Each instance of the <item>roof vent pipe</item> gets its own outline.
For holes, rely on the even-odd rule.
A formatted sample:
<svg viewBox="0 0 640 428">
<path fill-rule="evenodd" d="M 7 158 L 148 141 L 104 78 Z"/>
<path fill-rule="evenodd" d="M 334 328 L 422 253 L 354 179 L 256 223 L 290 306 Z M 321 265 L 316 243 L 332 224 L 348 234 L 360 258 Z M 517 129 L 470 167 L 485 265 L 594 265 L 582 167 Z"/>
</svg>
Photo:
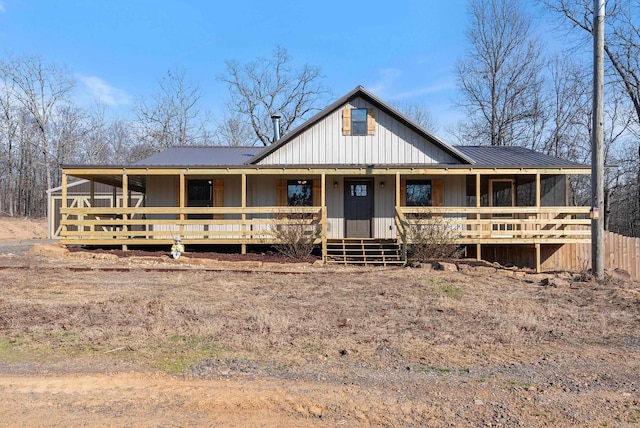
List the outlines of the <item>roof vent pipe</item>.
<svg viewBox="0 0 640 428">
<path fill-rule="evenodd" d="M 273 142 L 278 141 L 280 138 L 280 120 L 281 116 L 279 112 L 276 112 L 271 115 L 271 117 L 273 124 L 274 131 L 273 138 Z"/>
</svg>

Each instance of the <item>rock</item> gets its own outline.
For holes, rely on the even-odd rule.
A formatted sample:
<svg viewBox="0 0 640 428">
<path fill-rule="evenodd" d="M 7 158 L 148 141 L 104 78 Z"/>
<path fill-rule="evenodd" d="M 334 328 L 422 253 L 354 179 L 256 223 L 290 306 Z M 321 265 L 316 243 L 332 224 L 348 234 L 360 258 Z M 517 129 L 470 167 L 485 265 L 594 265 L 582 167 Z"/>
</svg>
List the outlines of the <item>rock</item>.
<svg viewBox="0 0 640 428">
<path fill-rule="evenodd" d="M 555 277 L 556 278 L 544 278 L 540 283 L 541 286 L 547 286 L 559 288 L 568 288 L 570 285 L 569 281 L 568 281 L 564 279 Z"/>
<path fill-rule="evenodd" d="M 117 260 L 120 258 L 116 254 L 106 253 L 79 252 L 73 252 L 68 255 L 75 257 L 73 258 L 88 259 L 111 260 Z"/>
<path fill-rule="evenodd" d="M 489 266 L 476 266 L 472 268 L 474 272 L 480 275 L 490 275 L 494 274 L 498 271 L 495 267 Z"/>
<path fill-rule="evenodd" d="M 457 272 L 458 270 L 457 266 L 453 263 L 445 262 L 437 261 L 439 262 L 435 262 L 435 269 L 440 270 L 452 272 Z"/>
<path fill-rule="evenodd" d="M 61 256 L 66 256 L 69 252 L 69 250 L 58 244 L 35 243 L 31 247 L 27 253 L 31 255 L 48 256 L 54 256 L 52 257 Z"/>
<path fill-rule="evenodd" d="M 620 268 L 616 268 L 612 270 L 607 269 L 606 268 L 605 273 L 612 278 L 622 280 L 630 280 L 631 278 L 629 272 L 623 269 Z"/>
<path fill-rule="evenodd" d="M 573 278 L 573 274 L 570 272 L 563 271 L 565 272 L 561 272 L 557 273 L 556 277 L 562 279 L 566 280 L 570 280 Z"/>
</svg>

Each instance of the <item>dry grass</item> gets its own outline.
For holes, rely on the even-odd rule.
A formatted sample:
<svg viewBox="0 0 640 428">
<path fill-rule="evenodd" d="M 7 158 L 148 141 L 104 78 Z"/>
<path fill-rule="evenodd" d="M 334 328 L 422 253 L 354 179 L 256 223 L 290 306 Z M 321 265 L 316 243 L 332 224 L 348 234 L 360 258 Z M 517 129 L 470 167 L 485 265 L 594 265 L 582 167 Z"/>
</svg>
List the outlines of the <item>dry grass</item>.
<svg viewBox="0 0 640 428">
<path fill-rule="evenodd" d="M 432 273 L 412 269 L 344 271 L 297 274 L 214 272 L 191 270 L 172 272 L 135 271 L 127 272 L 72 272 L 63 268 L 0 271 L 0 283 L 4 284 L 0 305 L 0 360 L 38 359 L 43 360 L 100 358 L 132 359 L 143 365 L 177 373 L 206 358 L 237 359 L 272 363 L 293 368 L 318 364 L 363 364 L 372 368 L 407 366 L 461 370 L 509 360 L 532 361 L 559 350 L 618 346 L 637 334 L 640 307 L 636 289 L 590 285 L 575 289 L 548 288 L 499 275 L 488 276 Z"/>
</svg>

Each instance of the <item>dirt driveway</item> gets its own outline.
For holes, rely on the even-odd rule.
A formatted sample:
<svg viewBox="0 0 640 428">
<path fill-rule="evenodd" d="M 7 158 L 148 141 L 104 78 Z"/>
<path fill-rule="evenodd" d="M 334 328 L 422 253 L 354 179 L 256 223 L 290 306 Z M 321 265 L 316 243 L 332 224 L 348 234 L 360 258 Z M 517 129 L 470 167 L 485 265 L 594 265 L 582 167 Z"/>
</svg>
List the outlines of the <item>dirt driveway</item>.
<svg viewBox="0 0 640 428">
<path fill-rule="evenodd" d="M 540 286 L 541 276 L 462 264 L 459 272 L 443 272 L 426 269 L 357 269 L 325 268 L 306 264 L 234 263 L 184 258 L 177 261 L 155 256 L 122 258 L 109 254 L 71 253 L 57 250 L 0 255 L 0 426 L 378 426 L 636 426 L 640 421 L 640 284 L 616 279 L 600 285 L 571 278 L 554 286 Z"/>
</svg>

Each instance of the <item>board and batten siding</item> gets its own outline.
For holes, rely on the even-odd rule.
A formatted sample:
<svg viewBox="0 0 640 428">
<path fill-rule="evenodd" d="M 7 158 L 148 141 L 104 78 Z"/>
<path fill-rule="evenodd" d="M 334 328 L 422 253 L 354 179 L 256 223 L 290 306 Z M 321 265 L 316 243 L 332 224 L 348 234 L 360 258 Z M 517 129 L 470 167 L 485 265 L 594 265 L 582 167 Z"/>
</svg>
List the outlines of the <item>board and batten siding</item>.
<svg viewBox="0 0 640 428">
<path fill-rule="evenodd" d="M 178 189 L 179 177 L 175 176 L 154 176 L 147 176 L 146 193 L 146 206 L 151 207 L 174 207 L 178 205 Z M 147 216 L 150 219 L 175 219 L 175 215 L 157 214 L 151 214 Z"/>
<path fill-rule="evenodd" d="M 396 239 L 395 212 L 395 175 L 389 176 L 378 176 L 374 178 L 373 188 L 374 196 L 374 209 L 372 229 L 372 238 L 383 239 Z M 344 177 L 336 177 L 327 176 L 327 193 L 326 198 L 328 221 L 328 238 L 333 239 L 345 238 L 344 231 Z M 454 206 L 458 207 L 465 206 L 466 200 L 466 180 L 464 176 L 404 176 L 408 179 L 441 179 L 443 184 L 443 206 Z M 333 187 L 334 182 L 338 182 L 338 188 Z M 386 184 L 381 188 L 381 182 Z"/>
<path fill-rule="evenodd" d="M 342 112 L 344 108 L 374 108 L 371 104 L 360 98 L 356 98 L 352 102 L 337 109 L 306 130 L 265 157 L 257 164 L 264 165 L 315 165 L 338 164 L 344 165 L 381 164 L 457 164 L 458 160 L 424 137 L 379 109 L 375 109 L 375 135 L 358 136 L 342 135 Z"/>
</svg>

